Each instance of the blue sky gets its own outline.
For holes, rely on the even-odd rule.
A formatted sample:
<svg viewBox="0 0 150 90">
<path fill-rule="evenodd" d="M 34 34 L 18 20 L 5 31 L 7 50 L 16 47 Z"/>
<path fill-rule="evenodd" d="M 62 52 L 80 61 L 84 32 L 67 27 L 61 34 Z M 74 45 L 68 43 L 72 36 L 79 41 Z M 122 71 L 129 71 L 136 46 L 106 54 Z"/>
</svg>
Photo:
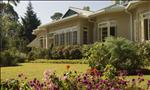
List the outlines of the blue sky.
<svg viewBox="0 0 150 90">
<path fill-rule="evenodd" d="M 90 10 L 95 11 L 99 10 L 100 9 L 110 5 L 114 3 L 111 1 L 31 1 L 35 12 L 37 13 L 37 15 L 41 21 L 43 25 L 44 24 L 47 24 L 45 23 L 51 22 L 50 16 L 51 16 L 56 12 L 60 12 L 64 14 L 68 9 L 70 6 L 74 7 L 83 8 L 85 6 L 90 6 Z M 29 2 L 30 1 L 19 1 L 21 2 L 17 5 L 18 6 L 13 8 L 18 12 L 19 16 L 20 18 L 20 16 L 24 16 L 25 11 L 26 13 L 26 8 Z"/>
</svg>

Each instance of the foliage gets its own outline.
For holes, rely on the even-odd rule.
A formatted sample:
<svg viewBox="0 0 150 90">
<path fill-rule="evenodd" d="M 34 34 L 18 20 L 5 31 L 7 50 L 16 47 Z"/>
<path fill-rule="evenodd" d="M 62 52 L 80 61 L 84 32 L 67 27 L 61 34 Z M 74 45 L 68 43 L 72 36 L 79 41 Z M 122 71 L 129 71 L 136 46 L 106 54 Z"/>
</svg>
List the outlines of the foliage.
<svg viewBox="0 0 150 90">
<path fill-rule="evenodd" d="M 55 12 L 54 15 L 51 16 L 51 19 L 54 20 L 59 20 L 63 15 L 63 14 L 59 12 Z"/>
<path fill-rule="evenodd" d="M 5 50 L 9 49 L 13 47 L 14 47 L 18 48 L 22 46 L 20 44 L 21 36 L 19 35 L 20 33 L 20 26 L 21 26 L 19 22 L 18 21 L 18 16 L 16 12 L 10 4 L 4 4 L 3 11 L 4 11 L 3 15 L 4 14 L 1 18 L 2 22 L 3 22 L 1 26 L 2 26 L 1 29 L 1 40 L 2 42 L 1 47 L 2 45 L 1 49 L 2 51 Z"/>
<path fill-rule="evenodd" d="M 52 60 L 42 59 L 44 60 L 39 59 L 38 60 L 30 61 L 32 63 L 51 63 L 55 64 L 53 63 L 60 64 L 87 64 L 88 63 L 87 60 L 79 60 L 81 59 L 77 60 L 73 60 L 75 59 L 69 60 L 63 59 L 59 60 L 61 59 L 57 60 Z"/>
<path fill-rule="evenodd" d="M 91 67 L 97 66 L 98 69 L 100 66 L 102 70 L 104 66 L 105 67 L 108 64 L 112 64 L 115 68 L 123 70 L 122 69 L 130 70 L 128 69 L 133 69 L 142 68 L 140 67 L 144 66 L 143 61 L 139 59 L 139 55 L 137 53 L 137 48 L 135 44 L 134 46 L 134 43 L 130 41 L 123 38 L 120 38 L 108 37 L 105 42 L 100 43 L 98 42 L 94 44 L 92 48 L 90 48 L 90 49 L 87 53 L 87 55 L 89 55 L 87 59 L 89 60 L 89 63 Z"/>
<path fill-rule="evenodd" d="M 145 66 L 148 65 L 146 66 L 150 65 L 150 41 L 145 41 L 147 42 L 143 42 L 139 44 L 138 44 L 137 48 L 138 46 L 138 53 L 140 57 L 141 60 L 145 62 L 144 63 Z"/>
<path fill-rule="evenodd" d="M 8 4 L 10 2 L 16 6 L 17 6 L 17 4 L 21 1 L 19 0 L 8 0 Z"/>
<path fill-rule="evenodd" d="M 87 53 L 92 46 L 93 45 L 84 45 L 80 48 L 82 48 L 82 57 L 84 58 L 88 58 L 86 57 L 90 55 L 87 55 L 90 53 Z"/>
<path fill-rule="evenodd" d="M 18 89 L 18 88 L 22 90 L 141 90 L 150 89 L 150 80 L 147 81 L 147 87 L 142 87 L 141 84 L 144 80 L 143 75 L 139 73 L 137 78 L 138 79 L 134 78 L 131 80 L 127 80 L 126 78 L 126 74 L 123 72 L 121 72 L 117 75 L 119 76 L 113 76 L 113 79 L 111 76 L 112 76 L 115 69 L 110 65 L 108 65 L 106 72 L 100 73 L 96 68 L 92 69 L 94 68 L 88 69 L 86 73 L 78 73 L 78 71 L 70 71 L 70 66 L 68 65 L 67 64 L 66 69 L 67 70 L 64 74 L 64 76 L 60 77 L 57 76 L 54 71 L 50 70 L 46 70 L 43 75 L 43 80 L 42 82 L 39 80 L 35 78 L 32 80 L 28 81 L 26 80 L 27 78 L 25 75 L 21 74 L 18 75 L 19 79 L 15 80 L 8 80 L 1 83 L 0 85 L 4 90 L 9 89 Z M 108 71 L 109 69 L 110 73 L 109 76 L 107 75 L 108 77 L 107 78 L 103 78 L 106 74 Z"/>
<path fill-rule="evenodd" d="M 2 45 L 1 43 L 0 46 L 1 51 L 7 50 L 9 49 L 16 48 L 21 52 L 23 52 L 23 48 L 26 47 L 24 44 L 25 41 L 23 39 L 23 35 L 21 34 L 22 32 L 21 28 L 21 24 L 19 23 L 18 18 L 19 18 L 17 13 L 14 9 L 12 5 L 8 3 L 9 4 L 1 3 L 0 5 L 2 5 L 3 13 L 2 17 L 1 15 L 1 20 L 3 23 L 1 25 L 0 33 L 1 41 Z"/>
<path fill-rule="evenodd" d="M 61 47 L 57 47 L 53 48 L 52 53 L 52 58 L 55 59 L 81 59 L 82 57 L 82 51 L 81 46 L 59 46 Z"/>
<path fill-rule="evenodd" d="M 0 60 L 1 60 L 0 63 L 1 61 L 0 66 L 13 66 L 18 64 L 18 62 L 24 62 L 26 58 L 26 55 L 22 53 L 21 53 L 15 49 L 14 48 L 12 49 L 6 50 L 2 52 L 1 51 Z"/>
<path fill-rule="evenodd" d="M 82 58 L 82 54 L 81 47 L 75 47 L 71 49 L 70 52 L 70 59 L 81 59 Z"/>
<path fill-rule="evenodd" d="M 84 5 L 83 10 L 90 11 L 90 7 L 89 6 L 85 6 Z"/>
<path fill-rule="evenodd" d="M 116 71 L 116 67 L 115 69 L 114 66 L 107 64 L 105 68 L 104 69 L 103 74 L 103 78 L 106 79 L 111 79 L 115 78 Z"/>
<path fill-rule="evenodd" d="M 8 3 L 7 4 L 3 3 L 0 4 L 4 7 L 2 7 L 3 9 L 3 14 L 6 15 L 10 15 L 12 17 L 9 17 L 13 20 L 17 21 L 19 18 L 17 13 L 14 9 L 12 5 Z"/>
<path fill-rule="evenodd" d="M 28 60 L 31 61 L 29 60 L 42 59 L 46 59 L 47 58 L 48 60 L 48 55 L 47 57 L 48 53 L 48 50 L 47 49 L 35 48 L 31 50 L 28 54 Z"/>
<path fill-rule="evenodd" d="M 82 54 L 82 50 L 81 46 L 61 46 L 52 48 L 54 47 L 52 46 L 47 49 L 39 48 L 33 48 L 32 51 L 31 50 L 28 54 L 28 60 L 41 59 L 81 59 L 83 55 Z"/>
<path fill-rule="evenodd" d="M 24 17 L 21 18 L 22 24 L 22 28 L 21 26 L 22 31 L 21 35 L 23 36 L 23 40 L 26 42 L 24 42 L 26 49 L 25 47 L 23 51 L 27 52 L 30 51 L 30 50 L 31 49 L 26 47 L 28 43 L 29 44 L 35 37 L 36 36 L 32 34 L 32 31 L 38 27 L 41 23 L 41 22 L 38 18 L 36 14 L 33 10 L 33 8 L 31 2 L 29 2 L 27 9 L 27 10 Z"/>
</svg>

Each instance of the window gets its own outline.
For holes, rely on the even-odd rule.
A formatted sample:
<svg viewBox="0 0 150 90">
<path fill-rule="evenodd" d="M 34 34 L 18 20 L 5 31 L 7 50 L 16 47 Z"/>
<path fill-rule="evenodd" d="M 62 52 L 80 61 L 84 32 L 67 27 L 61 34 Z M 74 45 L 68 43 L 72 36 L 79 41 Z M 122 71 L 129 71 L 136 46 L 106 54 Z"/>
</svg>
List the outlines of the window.
<svg viewBox="0 0 150 90">
<path fill-rule="evenodd" d="M 145 13 L 143 16 L 143 20 L 144 28 L 144 40 L 150 40 L 150 11 L 149 13 Z"/>
<path fill-rule="evenodd" d="M 55 45 L 58 46 L 59 40 L 59 35 L 55 35 L 54 37 L 55 41 Z"/>
<path fill-rule="evenodd" d="M 41 36 L 39 40 L 40 44 L 41 49 L 42 48 L 46 47 L 46 38 L 42 37 Z"/>
<path fill-rule="evenodd" d="M 101 32 L 102 32 L 101 36 L 102 35 L 101 37 L 103 42 L 108 35 L 108 28 L 107 27 L 103 27 Z"/>
<path fill-rule="evenodd" d="M 64 33 L 63 33 L 61 34 L 60 35 L 60 45 L 64 45 Z"/>
<path fill-rule="evenodd" d="M 87 31 L 83 31 L 83 44 L 87 44 Z"/>
<path fill-rule="evenodd" d="M 51 37 L 49 38 L 53 37 L 54 33 L 48 33 L 48 37 Z"/>
<path fill-rule="evenodd" d="M 74 31 L 73 34 L 73 45 L 77 44 L 77 31 Z"/>
<path fill-rule="evenodd" d="M 116 36 L 116 27 L 115 26 L 111 26 L 110 29 L 110 36 Z"/>
<path fill-rule="evenodd" d="M 105 41 L 105 38 L 109 36 L 116 36 L 116 23 L 114 21 L 111 21 L 107 22 L 98 24 L 98 28 L 97 35 L 98 41 Z"/>
<path fill-rule="evenodd" d="M 40 40 L 40 47 L 43 48 L 44 47 L 43 42 L 43 37 L 41 37 Z"/>
<path fill-rule="evenodd" d="M 72 32 L 69 32 L 69 44 L 72 44 Z"/>
<path fill-rule="evenodd" d="M 66 44 L 69 45 L 69 32 L 67 32 L 66 35 Z"/>
</svg>

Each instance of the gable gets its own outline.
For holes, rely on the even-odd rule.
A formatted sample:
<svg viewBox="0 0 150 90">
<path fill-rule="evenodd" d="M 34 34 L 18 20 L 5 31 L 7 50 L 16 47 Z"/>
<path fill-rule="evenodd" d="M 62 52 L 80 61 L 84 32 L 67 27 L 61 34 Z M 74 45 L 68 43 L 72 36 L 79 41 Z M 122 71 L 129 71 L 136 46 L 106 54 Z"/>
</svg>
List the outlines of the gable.
<svg viewBox="0 0 150 90">
<path fill-rule="evenodd" d="M 70 8 L 64 15 L 62 18 L 63 18 L 73 15 L 78 13 L 72 10 Z"/>
</svg>

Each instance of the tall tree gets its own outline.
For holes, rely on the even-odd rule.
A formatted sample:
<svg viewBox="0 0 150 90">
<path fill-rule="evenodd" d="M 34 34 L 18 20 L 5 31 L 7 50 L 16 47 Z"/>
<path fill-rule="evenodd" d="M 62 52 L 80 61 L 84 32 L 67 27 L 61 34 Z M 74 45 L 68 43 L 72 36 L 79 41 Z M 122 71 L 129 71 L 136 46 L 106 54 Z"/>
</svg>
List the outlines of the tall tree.
<svg viewBox="0 0 150 90">
<path fill-rule="evenodd" d="M 16 22 L 19 18 L 17 13 L 14 9 L 12 5 L 8 3 L 7 4 L 3 3 L 0 4 L 0 5 L 4 6 L 2 7 L 3 9 L 3 14 L 6 15 L 10 15 L 10 17 L 12 20 L 16 20 Z"/>
<path fill-rule="evenodd" d="M 16 7 L 18 2 L 19 4 L 20 0 L 8 0 L 8 3 L 11 3 L 15 5 Z"/>
<path fill-rule="evenodd" d="M 84 5 L 83 10 L 90 11 L 90 7 L 89 6 L 85 6 Z"/>
<path fill-rule="evenodd" d="M 33 10 L 32 4 L 30 1 L 27 7 L 27 10 L 24 17 L 21 18 L 22 22 L 22 25 L 23 35 L 26 42 L 26 45 L 30 43 L 35 37 L 36 36 L 32 34 L 33 30 L 37 28 L 41 23 L 41 22 L 38 18 L 36 14 Z"/>
<path fill-rule="evenodd" d="M 17 13 L 14 9 L 12 5 L 3 3 L 0 4 L 1 5 L 3 6 L 3 14 L 1 16 L 1 23 L 0 27 L 1 26 L 0 32 L 1 36 L 0 34 L 1 38 L 1 50 L 8 49 L 13 47 L 17 47 L 16 48 L 20 45 L 15 43 L 19 42 L 20 38 L 18 35 L 20 31 L 20 23 L 18 22 L 18 18 L 19 18 Z"/>
<path fill-rule="evenodd" d="M 55 12 L 51 17 L 52 20 L 59 20 L 62 16 L 63 14 L 59 12 Z"/>
</svg>

